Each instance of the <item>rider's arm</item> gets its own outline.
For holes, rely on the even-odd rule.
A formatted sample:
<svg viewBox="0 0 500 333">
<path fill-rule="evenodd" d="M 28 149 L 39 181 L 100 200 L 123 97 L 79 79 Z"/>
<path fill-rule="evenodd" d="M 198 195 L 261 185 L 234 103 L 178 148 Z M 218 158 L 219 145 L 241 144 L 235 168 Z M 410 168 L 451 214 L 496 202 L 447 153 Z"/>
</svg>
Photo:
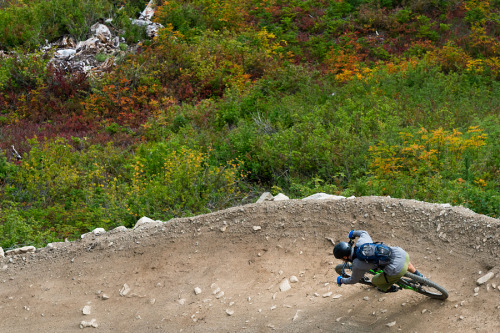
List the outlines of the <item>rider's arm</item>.
<svg viewBox="0 0 500 333">
<path fill-rule="evenodd" d="M 359 282 L 363 277 L 366 272 L 375 267 L 376 267 L 376 265 L 362 261 L 358 260 L 354 260 L 353 262 L 352 271 L 352 275 L 348 278 L 342 278 L 341 283 L 344 284 L 354 284 Z"/>
<path fill-rule="evenodd" d="M 354 284 L 358 282 L 364 275 L 368 271 L 376 267 L 376 265 L 368 263 L 354 259 L 352 269 L 352 274 L 350 278 L 342 278 L 341 283 L 344 284 Z M 353 230 L 353 238 L 359 237 L 356 243 L 356 246 L 360 246 L 365 243 L 371 243 L 373 242 L 370 236 L 367 231 L 361 230 Z"/>
<path fill-rule="evenodd" d="M 358 241 L 357 242 L 357 246 L 359 246 L 365 243 L 372 243 L 373 241 L 367 231 L 361 230 L 355 230 L 353 233 L 353 237 L 359 237 Z"/>
</svg>

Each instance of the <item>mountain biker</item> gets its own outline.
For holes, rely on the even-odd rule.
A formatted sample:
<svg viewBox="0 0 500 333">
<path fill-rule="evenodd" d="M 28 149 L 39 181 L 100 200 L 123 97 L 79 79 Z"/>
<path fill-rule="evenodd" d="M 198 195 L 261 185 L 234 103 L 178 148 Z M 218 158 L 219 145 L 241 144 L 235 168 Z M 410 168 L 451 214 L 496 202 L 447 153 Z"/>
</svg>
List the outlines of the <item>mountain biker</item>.
<svg viewBox="0 0 500 333">
<path fill-rule="evenodd" d="M 383 272 L 375 275 L 371 281 L 377 288 L 380 292 L 395 292 L 401 289 L 394 284 L 408 271 L 416 275 L 423 276 L 415 268 L 410 261 L 409 255 L 400 247 L 390 247 L 391 252 L 389 262 L 381 266 L 376 263 L 367 262 L 356 258 L 356 253 L 355 249 L 366 243 L 373 243 L 372 239 L 367 231 L 359 230 L 351 230 L 349 233 L 349 239 L 360 237 L 353 248 L 348 242 L 340 242 L 336 244 L 333 251 L 334 255 L 337 259 L 341 259 L 347 262 L 352 262 L 352 275 L 348 278 L 337 277 L 337 283 L 340 287 L 343 284 L 353 284 L 357 283 L 362 279 L 369 279 L 363 275 L 371 269 L 382 269 Z"/>
</svg>

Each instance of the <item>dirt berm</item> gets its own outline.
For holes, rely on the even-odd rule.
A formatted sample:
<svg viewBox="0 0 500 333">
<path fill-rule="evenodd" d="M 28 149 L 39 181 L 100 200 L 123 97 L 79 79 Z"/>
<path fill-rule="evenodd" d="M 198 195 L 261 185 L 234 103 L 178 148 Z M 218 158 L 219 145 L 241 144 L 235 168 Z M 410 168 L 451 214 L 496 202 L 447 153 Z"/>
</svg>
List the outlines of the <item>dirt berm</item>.
<svg viewBox="0 0 500 333">
<path fill-rule="evenodd" d="M 174 219 L 164 223 L 149 223 L 131 230 L 113 231 L 100 235 L 88 235 L 80 241 L 54 244 L 31 253 L 0 258 L 0 332 L 9 332 L 190 332 L 500 332 L 500 277 L 498 272 L 500 249 L 500 221 L 463 208 L 381 197 L 362 197 L 337 200 L 288 200 L 246 205 L 192 218 Z M 332 255 L 332 241 L 345 240 L 350 229 L 368 230 L 374 239 L 403 248 L 410 254 L 413 263 L 424 275 L 448 289 L 450 296 L 446 301 L 434 300 L 407 290 L 386 294 L 360 284 L 337 286 L 334 268 L 338 262 Z M 477 280 L 492 270 L 494 277 L 478 287 Z M 281 291 L 279 286 L 287 278 L 290 290 Z"/>
</svg>

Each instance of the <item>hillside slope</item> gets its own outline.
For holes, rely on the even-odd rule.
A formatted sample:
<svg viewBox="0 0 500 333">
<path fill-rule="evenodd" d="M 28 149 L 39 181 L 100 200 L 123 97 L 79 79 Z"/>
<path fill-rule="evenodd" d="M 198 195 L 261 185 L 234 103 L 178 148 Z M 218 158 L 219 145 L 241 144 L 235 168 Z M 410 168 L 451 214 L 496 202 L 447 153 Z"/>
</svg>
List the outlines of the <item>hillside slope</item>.
<svg viewBox="0 0 500 333">
<path fill-rule="evenodd" d="M 99 332 L 266 332 L 270 331 L 289 332 L 384 332 L 388 331 L 423 332 L 476 331 L 491 332 L 500 330 L 500 276 L 496 276 L 475 291 L 477 279 L 493 269 L 500 254 L 500 220 L 476 214 L 466 209 L 409 200 L 400 200 L 383 197 L 363 197 L 343 200 L 290 200 L 247 205 L 197 217 L 143 225 L 133 230 L 109 232 L 98 236 L 90 235 L 79 241 L 68 243 L 58 243 L 29 254 L 0 259 L 0 332 L 78 332 L 82 321 L 97 323 L 97 327 L 84 329 Z M 345 240 L 351 228 L 368 230 L 374 239 L 402 247 L 408 251 L 416 267 L 428 277 L 447 288 L 451 295 L 447 301 L 435 301 L 408 291 L 387 294 L 359 285 L 338 287 L 335 283 L 336 273 L 331 241 Z M 279 284 L 292 276 L 298 277 L 289 290 L 281 292 Z"/>
</svg>

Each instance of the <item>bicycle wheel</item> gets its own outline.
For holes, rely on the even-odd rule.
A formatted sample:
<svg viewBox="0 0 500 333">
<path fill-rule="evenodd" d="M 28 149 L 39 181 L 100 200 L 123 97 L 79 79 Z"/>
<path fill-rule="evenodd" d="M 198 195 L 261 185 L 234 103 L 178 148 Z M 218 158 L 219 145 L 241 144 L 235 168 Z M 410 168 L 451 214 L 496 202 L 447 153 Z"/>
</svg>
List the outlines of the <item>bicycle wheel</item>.
<svg viewBox="0 0 500 333">
<path fill-rule="evenodd" d="M 446 289 L 426 278 L 407 272 L 400 280 L 398 284 L 401 284 L 408 287 L 416 292 L 431 298 L 444 300 L 448 298 L 448 293 Z"/>
</svg>

